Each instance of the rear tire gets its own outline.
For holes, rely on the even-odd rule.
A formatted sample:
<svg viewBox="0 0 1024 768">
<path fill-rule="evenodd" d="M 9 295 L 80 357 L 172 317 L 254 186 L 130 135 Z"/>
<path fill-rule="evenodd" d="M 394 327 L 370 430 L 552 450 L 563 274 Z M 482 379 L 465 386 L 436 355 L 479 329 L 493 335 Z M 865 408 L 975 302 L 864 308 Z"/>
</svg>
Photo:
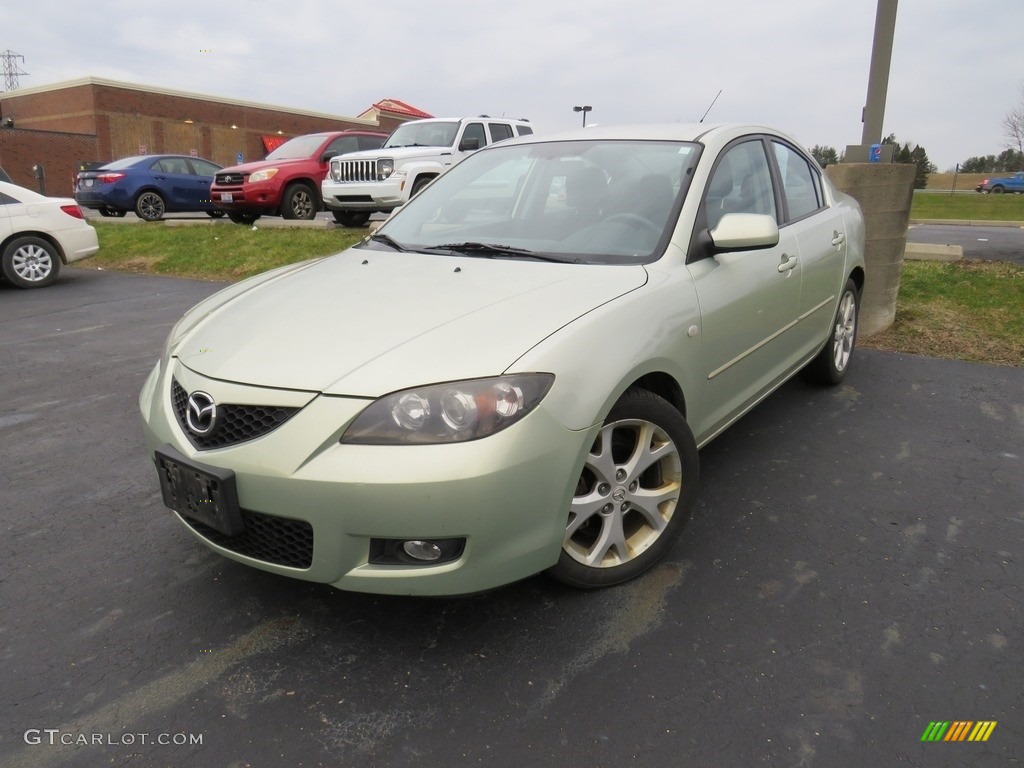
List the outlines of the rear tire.
<svg viewBox="0 0 1024 768">
<path fill-rule="evenodd" d="M 225 214 L 224 210 L 214 210 L 206 211 L 207 215 L 213 218 L 222 218 Z"/>
<path fill-rule="evenodd" d="M 57 279 L 61 266 L 60 257 L 55 247 L 47 241 L 35 236 L 23 236 L 15 239 L 9 243 L 2 256 L 2 271 L 5 278 L 18 288 L 37 288 L 49 286 Z"/>
<path fill-rule="evenodd" d="M 1005 189 L 1001 186 L 996 186 L 991 189 L 992 194 L 1000 195 L 1004 193 Z"/>
<path fill-rule="evenodd" d="M 316 195 L 310 187 L 301 183 L 296 183 L 287 188 L 284 195 L 281 209 L 283 218 L 293 220 L 312 220 L 316 215 L 319 206 L 319 202 Z"/>
<path fill-rule="evenodd" d="M 859 313 L 859 292 L 856 284 L 852 279 L 848 279 L 841 296 L 828 340 L 817 356 L 801 372 L 804 378 L 812 383 L 833 386 L 843 381 L 848 373 L 856 341 Z"/>
<path fill-rule="evenodd" d="M 347 227 L 361 227 L 366 225 L 370 218 L 370 213 L 333 210 L 332 214 L 336 222 Z"/>
<path fill-rule="evenodd" d="M 163 218 L 166 210 L 166 205 L 164 200 L 160 194 L 152 190 L 147 190 L 140 194 L 136 200 L 135 211 L 138 217 L 146 221 L 157 221 Z"/>
<path fill-rule="evenodd" d="M 260 218 L 260 214 L 253 214 L 233 212 L 228 212 L 227 217 L 234 223 L 244 225 L 252 225 L 256 220 Z"/>
</svg>

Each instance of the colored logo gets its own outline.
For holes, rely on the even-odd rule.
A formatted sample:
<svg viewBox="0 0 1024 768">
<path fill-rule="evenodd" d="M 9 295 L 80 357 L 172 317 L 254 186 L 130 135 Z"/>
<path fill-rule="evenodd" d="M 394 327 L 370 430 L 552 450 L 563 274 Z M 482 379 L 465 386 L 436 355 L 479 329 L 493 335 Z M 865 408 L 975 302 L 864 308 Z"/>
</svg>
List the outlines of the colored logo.
<svg viewBox="0 0 1024 768">
<path fill-rule="evenodd" d="M 997 724 L 997 721 L 932 721 L 922 734 L 921 742 L 935 742 L 939 741 L 956 742 L 968 741 L 981 742 L 988 740 Z"/>
</svg>

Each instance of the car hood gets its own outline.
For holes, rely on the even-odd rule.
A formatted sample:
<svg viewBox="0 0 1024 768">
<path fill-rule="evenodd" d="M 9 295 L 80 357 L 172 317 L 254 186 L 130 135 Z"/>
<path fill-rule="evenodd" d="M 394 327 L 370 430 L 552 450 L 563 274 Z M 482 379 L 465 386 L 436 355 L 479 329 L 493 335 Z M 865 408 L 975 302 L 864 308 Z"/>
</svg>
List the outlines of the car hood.
<svg viewBox="0 0 1024 768">
<path fill-rule="evenodd" d="M 220 306 L 207 302 L 193 310 L 200 319 L 185 317 L 183 325 L 193 324 L 174 344 L 172 352 L 187 368 L 214 379 L 260 386 L 370 397 L 421 384 L 501 374 L 536 343 L 594 308 L 645 284 L 648 275 L 642 266 L 586 265 L 398 253 L 351 249 L 278 277 L 228 289 Z"/>
<path fill-rule="evenodd" d="M 385 149 L 367 150 L 343 154 L 338 157 L 345 159 L 391 158 L 397 161 L 406 161 L 420 157 L 432 157 L 444 154 L 452 154 L 453 148 L 449 146 L 411 146 Z"/>
<path fill-rule="evenodd" d="M 297 164 L 316 163 L 315 159 L 307 158 L 292 158 L 290 159 L 253 161 L 239 165 L 219 169 L 216 173 L 217 175 L 229 173 L 242 173 L 247 175 L 259 170 L 273 167 L 277 168 L 286 167 Z"/>
</svg>

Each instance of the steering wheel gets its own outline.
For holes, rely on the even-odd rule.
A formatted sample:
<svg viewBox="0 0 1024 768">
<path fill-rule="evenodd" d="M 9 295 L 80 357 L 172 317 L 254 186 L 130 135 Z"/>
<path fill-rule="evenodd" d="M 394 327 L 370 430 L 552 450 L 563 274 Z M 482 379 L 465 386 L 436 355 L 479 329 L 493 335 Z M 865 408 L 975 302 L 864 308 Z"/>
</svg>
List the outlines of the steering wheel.
<svg viewBox="0 0 1024 768">
<path fill-rule="evenodd" d="M 620 221 L 629 225 L 638 230 L 645 228 L 651 231 L 659 238 L 662 233 L 662 228 L 643 216 L 635 213 L 627 212 L 621 212 L 604 219 L 604 223 L 612 223 Z"/>
</svg>

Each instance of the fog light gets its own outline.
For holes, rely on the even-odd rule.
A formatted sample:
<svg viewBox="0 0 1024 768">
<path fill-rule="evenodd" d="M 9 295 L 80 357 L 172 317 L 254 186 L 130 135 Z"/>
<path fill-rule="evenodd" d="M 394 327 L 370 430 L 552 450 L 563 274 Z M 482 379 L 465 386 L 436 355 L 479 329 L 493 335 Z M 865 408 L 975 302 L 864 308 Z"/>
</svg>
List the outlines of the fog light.
<svg viewBox="0 0 1024 768">
<path fill-rule="evenodd" d="M 442 550 L 438 545 L 430 541 L 416 540 L 404 541 L 401 548 L 408 556 L 420 561 L 431 562 L 439 560 L 442 555 Z"/>
</svg>

